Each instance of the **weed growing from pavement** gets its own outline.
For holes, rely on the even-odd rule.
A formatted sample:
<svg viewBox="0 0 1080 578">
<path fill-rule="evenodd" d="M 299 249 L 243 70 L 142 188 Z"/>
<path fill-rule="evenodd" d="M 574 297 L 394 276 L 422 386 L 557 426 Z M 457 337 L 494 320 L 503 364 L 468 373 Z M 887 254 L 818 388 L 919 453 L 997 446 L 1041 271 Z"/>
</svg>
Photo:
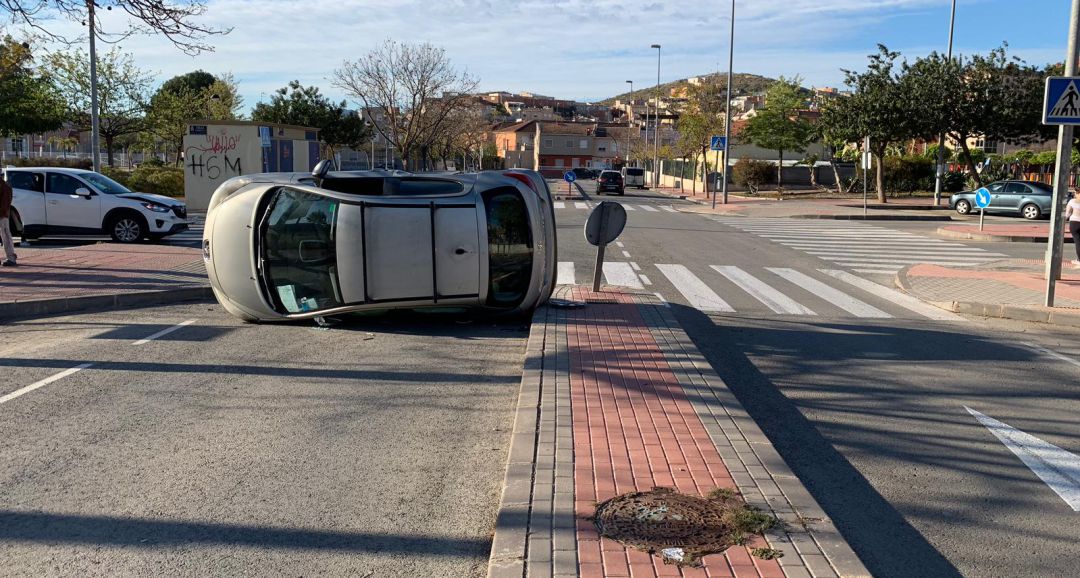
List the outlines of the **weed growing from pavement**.
<svg viewBox="0 0 1080 578">
<path fill-rule="evenodd" d="M 756 548 L 751 551 L 752 555 L 764 560 L 770 560 L 782 557 L 783 553 L 778 550 L 770 548 Z"/>
</svg>

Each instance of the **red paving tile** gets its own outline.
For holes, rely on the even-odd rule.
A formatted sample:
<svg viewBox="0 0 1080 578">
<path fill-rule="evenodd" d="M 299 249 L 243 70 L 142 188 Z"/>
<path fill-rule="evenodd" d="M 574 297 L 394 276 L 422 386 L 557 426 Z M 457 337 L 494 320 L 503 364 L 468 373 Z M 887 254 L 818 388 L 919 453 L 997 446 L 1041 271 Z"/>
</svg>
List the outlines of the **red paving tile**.
<svg viewBox="0 0 1080 578">
<path fill-rule="evenodd" d="M 616 295 L 618 304 L 591 304 L 586 308 L 568 311 L 566 324 L 570 359 L 570 375 L 575 454 L 576 513 L 579 518 L 578 537 L 581 576 L 593 576 L 598 571 L 607 571 L 608 575 L 657 576 L 759 576 L 754 561 L 744 547 L 734 547 L 724 554 L 706 557 L 702 569 L 683 569 L 641 552 L 630 551 L 610 540 L 596 541 L 587 521 L 594 513 L 594 501 L 604 501 L 620 493 L 649 490 L 655 486 L 674 487 L 686 493 L 702 495 L 716 487 L 735 487 L 714 446 L 630 296 Z M 585 300 L 592 294 L 579 287 L 572 293 L 572 299 Z M 772 564 L 761 567 L 772 573 Z"/>
</svg>

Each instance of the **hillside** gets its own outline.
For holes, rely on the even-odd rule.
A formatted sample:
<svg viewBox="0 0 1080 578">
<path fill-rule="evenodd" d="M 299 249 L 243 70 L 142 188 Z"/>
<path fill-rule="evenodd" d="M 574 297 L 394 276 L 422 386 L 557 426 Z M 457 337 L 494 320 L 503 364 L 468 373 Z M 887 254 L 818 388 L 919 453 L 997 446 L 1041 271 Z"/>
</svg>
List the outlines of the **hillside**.
<svg viewBox="0 0 1080 578">
<path fill-rule="evenodd" d="M 775 79 L 748 73 L 733 73 L 733 79 L 734 95 L 752 94 L 765 91 L 768 86 L 776 81 Z M 667 96 L 672 89 L 688 86 L 687 78 L 661 84 L 660 89 L 662 95 Z M 655 85 L 639 86 L 635 83 L 635 92 L 638 98 L 651 97 L 655 92 Z M 630 93 L 626 92 L 601 101 L 598 104 L 612 105 L 616 99 L 625 100 L 629 98 Z M 726 73 L 721 73 L 719 81 L 722 87 L 726 87 Z M 699 76 L 710 79 L 716 76 L 716 73 Z"/>
</svg>

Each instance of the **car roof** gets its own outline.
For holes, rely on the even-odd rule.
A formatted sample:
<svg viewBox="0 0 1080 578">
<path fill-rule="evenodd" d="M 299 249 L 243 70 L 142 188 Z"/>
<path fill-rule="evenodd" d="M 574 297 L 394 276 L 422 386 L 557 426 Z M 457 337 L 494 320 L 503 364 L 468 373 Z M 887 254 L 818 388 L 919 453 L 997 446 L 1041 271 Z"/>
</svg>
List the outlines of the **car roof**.
<svg viewBox="0 0 1080 578">
<path fill-rule="evenodd" d="M 93 173 L 95 172 L 91 170 L 63 167 L 55 167 L 46 166 L 42 167 L 7 167 L 3 170 L 8 171 L 24 172 L 27 171 L 49 171 L 67 174 L 78 175 Z"/>
</svg>

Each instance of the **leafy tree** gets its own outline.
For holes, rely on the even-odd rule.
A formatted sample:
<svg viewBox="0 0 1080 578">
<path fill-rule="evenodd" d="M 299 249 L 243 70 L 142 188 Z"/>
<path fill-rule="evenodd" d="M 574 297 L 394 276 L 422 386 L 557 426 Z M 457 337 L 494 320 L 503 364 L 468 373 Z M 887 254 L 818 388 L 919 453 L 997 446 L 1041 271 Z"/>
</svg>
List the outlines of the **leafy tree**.
<svg viewBox="0 0 1080 578">
<path fill-rule="evenodd" d="M 799 117 L 798 112 L 803 106 L 804 101 L 799 77 L 789 80 L 782 77 L 766 91 L 765 104 L 748 123 L 743 134 L 748 141 L 763 148 L 778 151 L 777 183 L 782 185 L 782 173 L 784 150 L 802 152 L 813 140 L 813 131 L 809 122 Z"/>
<path fill-rule="evenodd" d="M 144 111 L 149 98 L 153 77 L 136 66 L 131 56 L 122 54 L 117 47 L 103 55 L 99 55 L 97 67 L 99 123 L 99 134 L 105 142 L 108 166 L 113 166 L 116 140 L 120 137 L 141 131 L 144 126 Z M 91 130 L 90 65 L 87 55 L 76 51 L 52 53 L 45 61 L 52 81 L 66 100 L 67 116 L 79 131 Z"/>
<path fill-rule="evenodd" d="M 679 153 L 686 157 L 691 156 L 705 160 L 710 147 L 712 136 L 720 134 L 724 131 L 725 93 L 714 77 L 713 81 L 690 87 L 687 91 L 687 103 L 679 113 L 678 126 L 679 139 L 676 144 Z M 702 162 L 703 182 L 707 179 L 707 162 Z M 697 176 L 692 179 L 695 193 Z"/>
<path fill-rule="evenodd" d="M 252 119 L 256 121 L 288 124 L 318 128 L 320 140 L 331 158 L 340 147 L 360 148 L 371 136 L 371 132 L 361 116 L 347 110 L 345 100 L 335 105 L 314 86 L 304 87 L 297 80 L 293 80 L 285 87 L 278 89 L 271 98 L 269 103 L 257 103 L 252 113 Z"/>
<path fill-rule="evenodd" d="M 178 95 L 185 91 L 196 92 L 200 92 L 212 86 L 217 80 L 216 76 L 200 69 L 191 72 L 176 76 L 164 82 L 158 90 L 165 91 Z"/>
<path fill-rule="evenodd" d="M 237 85 L 231 74 L 226 74 L 216 77 L 214 82 L 208 85 L 183 81 L 172 82 L 180 78 L 188 77 L 201 71 L 167 80 L 151 98 L 146 117 L 146 126 L 150 134 L 164 143 L 167 149 L 175 153 L 176 163 L 180 161 L 183 139 L 189 123 L 198 120 L 233 120 L 238 118 L 238 111 L 242 104 Z M 144 141 L 144 146 L 151 144 Z"/>
<path fill-rule="evenodd" d="M 53 86 L 35 70 L 29 44 L 24 42 L 20 42 L 9 36 L 0 37 L 0 135 L 17 135 L 43 132 L 60 128 L 64 119 L 64 109 L 63 102 Z"/>
</svg>

